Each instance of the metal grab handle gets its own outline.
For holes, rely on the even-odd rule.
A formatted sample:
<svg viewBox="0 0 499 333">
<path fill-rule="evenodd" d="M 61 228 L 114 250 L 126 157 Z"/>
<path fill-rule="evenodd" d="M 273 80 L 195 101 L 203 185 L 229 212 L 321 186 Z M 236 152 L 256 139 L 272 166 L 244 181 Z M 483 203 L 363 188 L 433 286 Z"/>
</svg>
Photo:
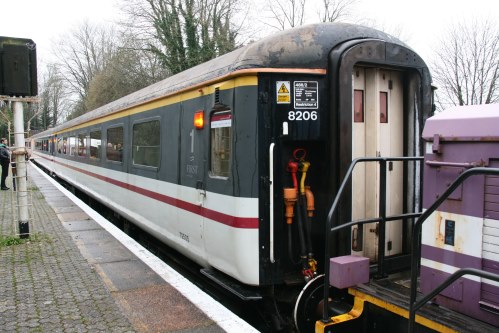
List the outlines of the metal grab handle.
<svg viewBox="0 0 499 333">
<path fill-rule="evenodd" d="M 471 168 L 475 167 L 482 166 L 483 162 L 482 163 L 476 162 L 469 162 L 471 163 L 464 162 L 462 163 L 433 161 L 428 160 L 430 161 L 425 161 L 425 164 L 431 166 L 429 167 L 434 167 L 447 166 L 452 167 Z"/>
</svg>

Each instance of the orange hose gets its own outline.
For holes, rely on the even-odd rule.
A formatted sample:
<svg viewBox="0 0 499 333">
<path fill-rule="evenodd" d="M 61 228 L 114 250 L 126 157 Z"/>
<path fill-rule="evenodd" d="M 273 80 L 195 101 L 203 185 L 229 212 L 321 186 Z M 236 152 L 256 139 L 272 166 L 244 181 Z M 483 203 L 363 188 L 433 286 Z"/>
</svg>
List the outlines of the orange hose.
<svg viewBox="0 0 499 333">
<path fill-rule="evenodd" d="M 285 213 L 286 221 L 287 224 L 292 224 L 294 215 L 294 207 L 297 200 L 297 192 L 295 188 L 284 188 Z"/>
<path fill-rule="evenodd" d="M 314 197 L 313 193 L 310 189 L 310 186 L 306 186 L 305 188 L 305 192 L 307 203 L 307 207 L 308 217 L 313 217 L 315 209 L 314 202 Z"/>
</svg>

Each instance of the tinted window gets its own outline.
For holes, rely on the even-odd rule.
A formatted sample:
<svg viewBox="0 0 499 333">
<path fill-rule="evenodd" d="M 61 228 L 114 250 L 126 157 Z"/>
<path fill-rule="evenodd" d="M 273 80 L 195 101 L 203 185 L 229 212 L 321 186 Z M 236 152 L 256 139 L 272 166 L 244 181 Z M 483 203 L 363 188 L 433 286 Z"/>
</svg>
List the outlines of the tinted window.
<svg viewBox="0 0 499 333">
<path fill-rule="evenodd" d="M 123 127 L 114 127 L 116 128 L 111 128 L 107 130 L 107 139 L 106 156 L 108 160 L 122 162 L 123 140 Z"/>
<path fill-rule="evenodd" d="M 86 155 L 86 135 L 83 133 L 82 133 L 78 135 L 78 152 L 77 150 L 78 156 L 85 157 Z"/>
<path fill-rule="evenodd" d="M 98 131 L 91 131 L 90 134 L 90 157 L 92 158 L 99 159 L 101 155 L 101 132 L 100 130 Z"/>
<path fill-rule="evenodd" d="M 74 156 L 76 156 L 76 137 L 69 137 L 69 155 Z"/>
<path fill-rule="evenodd" d="M 132 152 L 132 158 L 133 164 L 146 166 L 159 167 L 160 159 L 160 122 L 157 120 L 134 124 L 133 127 Z"/>
<path fill-rule="evenodd" d="M 57 152 L 60 154 L 62 154 L 63 148 L 63 139 L 59 137 L 57 140 Z"/>
<path fill-rule="evenodd" d="M 210 170 L 212 176 L 229 177 L 230 173 L 231 147 L 231 138 L 232 132 L 231 128 L 232 120 L 232 115 L 230 111 L 219 112 L 213 113 L 210 120 L 210 128 L 211 160 L 211 166 Z"/>
</svg>

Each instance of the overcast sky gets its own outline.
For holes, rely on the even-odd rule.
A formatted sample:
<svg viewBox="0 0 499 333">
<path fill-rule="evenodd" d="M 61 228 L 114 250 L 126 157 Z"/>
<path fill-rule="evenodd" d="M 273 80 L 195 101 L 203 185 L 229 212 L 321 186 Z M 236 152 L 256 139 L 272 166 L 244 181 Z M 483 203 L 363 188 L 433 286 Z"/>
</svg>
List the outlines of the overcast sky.
<svg viewBox="0 0 499 333">
<path fill-rule="evenodd" d="M 416 1 L 398 0 L 359 0 L 356 9 L 356 17 L 374 21 L 379 26 L 391 33 L 401 29 L 400 37 L 421 55 L 426 60 L 430 57 L 432 48 L 436 46 L 441 35 L 445 32 L 451 22 L 472 17 L 485 18 L 492 20 L 499 20 L 499 0 L 420 0 Z M 19 37 L 32 39 L 37 45 L 37 51 L 38 61 L 42 63 L 50 59 L 51 50 L 55 41 L 72 29 L 76 28 L 85 20 L 92 22 L 111 22 L 117 19 L 119 11 L 116 7 L 117 0 L 0 0 L 0 36 Z M 307 6 L 313 6 L 314 0 L 307 0 Z M 309 24 L 315 19 L 312 13 Z M 262 10 L 258 6 L 254 6 L 256 10 Z"/>
</svg>

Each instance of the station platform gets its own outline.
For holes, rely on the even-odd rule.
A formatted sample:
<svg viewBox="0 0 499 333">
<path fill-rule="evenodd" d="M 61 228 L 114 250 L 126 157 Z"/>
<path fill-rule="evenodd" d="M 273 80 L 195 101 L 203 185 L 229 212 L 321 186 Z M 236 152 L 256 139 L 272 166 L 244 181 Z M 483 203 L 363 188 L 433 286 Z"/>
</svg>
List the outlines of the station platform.
<svg viewBox="0 0 499 333">
<path fill-rule="evenodd" d="M 14 245 L 16 223 L 13 211 L 16 192 L 9 190 L 0 192 L 0 331 L 5 332 L 193 332 L 258 332 L 252 327 L 200 290 L 92 210 L 30 163 L 28 167 L 29 180 L 28 186 L 31 191 L 33 217 L 29 224 L 30 240 Z M 12 183 L 9 176 L 8 187 Z"/>
</svg>

